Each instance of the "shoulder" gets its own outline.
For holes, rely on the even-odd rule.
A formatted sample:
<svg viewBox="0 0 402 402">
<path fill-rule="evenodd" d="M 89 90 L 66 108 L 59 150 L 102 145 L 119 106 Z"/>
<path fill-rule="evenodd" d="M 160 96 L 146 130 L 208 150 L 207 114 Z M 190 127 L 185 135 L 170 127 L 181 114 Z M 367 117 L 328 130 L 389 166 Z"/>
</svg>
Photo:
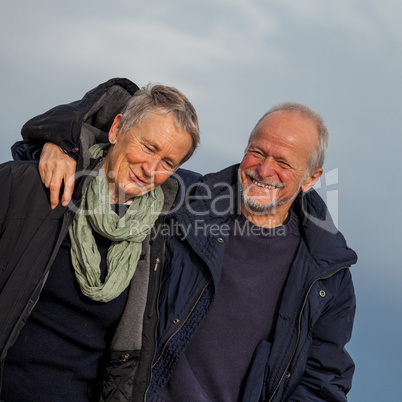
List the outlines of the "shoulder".
<svg viewBox="0 0 402 402">
<path fill-rule="evenodd" d="M 199 173 L 190 170 L 184 169 L 178 169 L 175 173 L 174 178 L 179 181 L 180 185 L 186 188 L 198 183 L 202 183 L 203 186 L 208 185 L 212 186 L 217 183 L 222 182 L 233 184 L 237 183 L 238 171 L 239 165 L 237 164 L 225 168 L 217 172 L 214 172 L 203 175 Z"/>
<path fill-rule="evenodd" d="M 220 182 L 224 182 L 230 184 L 236 184 L 238 180 L 238 174 L 239 164 L 235 164 L 225 168 L 217 172 L 210 173 L 203 176 L 203 182 L 205 183 L 209 183 L 214 184 Z"/>
<path fill-rule="evenodd" d="M 11 162 L 7 162 L 0 165 L 0 190 L 3 195 L 7 194 L 11 196 L 19 197 L 27 199 L 34 196 L 37 197 L 42 194 L 47 200 L 48 196 L 48 191 L 43 184 L 41 180 L 38 168 L 38 161 L 13 161 Z"/>
<path fill-rule="evenodd" d="M 38 161 L 30 160 L 26 160 L 22 161 L 20 160 L 18 161 L 11 161 L 0 164 L 0 174 L 9 176 L 10 179 L 17 180 L 23 180 L 29 178 L 31 179 L 36 178 L 40 178 L 38 168 Z"/>
<path fill-rule="evenodd" d="M 191 188 L 192 189 L 191 193 L 196 193 L 199 191 L 203 192 L 203 188 L 207 187 L 211 189 L 215 187 L 219 183 L 225 183 L 231 185 L 235 185 L 237 182 L 238 172 L 237 174 L 239 165 L 234 165 L 223 169 L 221 171 L 210 173 L 203 175 L 199 173 L 192 171 L 184 169 L 179 169 L 175 174 L 175 179 L 179 181 L 179 185 L 185 189 Z"/>
<path fill-rule="evenodd" d="M 315 190 L 311 190 L 307 193 L 300 193 L 292 206 L 298 215 L 301 233 L 304 240 L 310 253 L 324 271 L 338 269 L 355 264 L 357 260 L 357 255 L 348 245 L 343 235 L 335 225 L 325 203 Z"/>
<path fill-rule="evenodd" d="M 199 173 L 194 171 L 189 170 L 180 168 L 175 172 L 174 177 L 179 183 L 179 185 L 184 187 L 185 188 L 186 188 L 197 182 L 201 181 L 203 176 Z"/>
</svg>

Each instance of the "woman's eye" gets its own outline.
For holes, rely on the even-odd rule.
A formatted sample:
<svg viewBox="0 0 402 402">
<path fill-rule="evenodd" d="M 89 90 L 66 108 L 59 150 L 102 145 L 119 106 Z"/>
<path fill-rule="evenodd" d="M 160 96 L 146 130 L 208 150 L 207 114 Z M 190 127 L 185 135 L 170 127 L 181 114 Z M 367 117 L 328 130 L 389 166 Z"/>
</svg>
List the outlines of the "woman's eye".
<svg viewBox="0 0 402 402">
<path fill-rule="evenodd" d="M 164 166 L 166 170 L 173 170 L 174 168 L 173 164 L 171 163 L 173 162 L 167 161 L 163 161 Z"/>
</svg>

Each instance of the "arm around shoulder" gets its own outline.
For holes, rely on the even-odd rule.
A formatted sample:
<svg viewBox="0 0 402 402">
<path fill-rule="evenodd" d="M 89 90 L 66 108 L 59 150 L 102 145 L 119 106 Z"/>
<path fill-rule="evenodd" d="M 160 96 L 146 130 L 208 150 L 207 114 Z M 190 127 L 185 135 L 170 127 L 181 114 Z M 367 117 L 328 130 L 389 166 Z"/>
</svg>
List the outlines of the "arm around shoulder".
<svg viewBox="0 0 402 402">
<path fill-rule="evenodd" d="M 64 189 L 61 201 L 63 206 L 67 205 L 71 199 L 74 187 L 74 180 L 77 162 L 62 151 L 60 147 L 51 143 L 46 143 L 43 148 L 39 166 L 39 170 L 42 181 L 46 187 L 50 189 L 51 197 L 51 206 L 53 210 L 59 203 L 60 190 L 64 182 Z"/>
</svg>

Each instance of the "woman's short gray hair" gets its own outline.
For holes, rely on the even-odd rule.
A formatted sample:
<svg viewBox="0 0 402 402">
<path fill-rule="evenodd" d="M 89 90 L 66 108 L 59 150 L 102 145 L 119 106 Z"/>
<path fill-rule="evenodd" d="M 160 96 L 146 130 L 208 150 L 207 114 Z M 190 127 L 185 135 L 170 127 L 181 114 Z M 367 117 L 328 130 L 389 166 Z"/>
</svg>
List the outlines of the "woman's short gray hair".
<svg viewBox="0 0 402 402">
<path fill-rule="evenodd" d="M 249 145 L 254 134 L 263 120 L 269 115 L 275 112 L 281 111 L 298 113 L 303 117 L 310 120 L 315 123 L 318 133 L 318 140 L 314 152 L 309 156 L 308 167 L 310 175 L 315 170 L 323 166 L 328 147 L 329 137 L 327 128 L 321 116 L 308 107 L 302 104 L 290 102 L 284 102 L 286 103 L 281 103 L 273 107 L 264 114 L 257 123 L 251 133 L 249 139 Z"/>
<path fill-rule="evenodd" d="M 135 92 L 134 96 L 130 99 L 122 111 L 122 115 L 120 132 L 124 133 L 134 126 L 138 126 L 142 122 L 152 113 L 167 115 L 173 114 L 176 125 L 189 133 L 192 139 L 192 145 L 189 151 L 180 163 L 183 163 L 191 157 L 198 145 L 200 141 L 198 118 L 194 107 L 190 102 L 187 97 L 175 88 L 166 86 L 159 84 L 149 84 Z"/>
</svg>

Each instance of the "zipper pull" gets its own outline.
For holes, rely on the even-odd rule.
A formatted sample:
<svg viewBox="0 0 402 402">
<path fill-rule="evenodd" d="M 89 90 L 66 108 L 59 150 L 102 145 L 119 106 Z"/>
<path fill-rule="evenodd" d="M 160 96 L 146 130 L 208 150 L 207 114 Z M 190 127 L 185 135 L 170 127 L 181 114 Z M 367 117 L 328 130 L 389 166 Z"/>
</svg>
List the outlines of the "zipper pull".
<svg viewBox="0 0 402 402">
<path fill-rule="evenodd" d="M 154 268 L 154 272 L 156 272 L 157 271 L 160 260 L 160 258 L 157 258 L 155 264 Z"/>
</svg>

